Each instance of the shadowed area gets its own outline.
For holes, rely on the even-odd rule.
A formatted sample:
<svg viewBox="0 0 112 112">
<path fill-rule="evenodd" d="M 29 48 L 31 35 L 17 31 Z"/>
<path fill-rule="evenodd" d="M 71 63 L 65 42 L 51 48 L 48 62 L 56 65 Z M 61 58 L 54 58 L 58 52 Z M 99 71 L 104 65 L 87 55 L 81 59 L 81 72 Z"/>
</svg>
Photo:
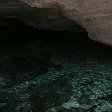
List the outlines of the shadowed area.
<svg viewBox="0 0 112 112">
<path fill-rule="evenodd" d="M 5 26 L 1 26 L 0 35 L 1 33 L 0 42 L 0 112 L 57 112 L 103 112 L 107 112 L 112 110 L 112 64 L 112 48 L 96 42 L 90 40 L 86 31 L 79 33 L 60 32 L 43 30 L 38 30 L 32 27 L 25 24 L 17 19 L 11 20 L 3 19 L 4 23 L 9 23 Z"/>
</svg>

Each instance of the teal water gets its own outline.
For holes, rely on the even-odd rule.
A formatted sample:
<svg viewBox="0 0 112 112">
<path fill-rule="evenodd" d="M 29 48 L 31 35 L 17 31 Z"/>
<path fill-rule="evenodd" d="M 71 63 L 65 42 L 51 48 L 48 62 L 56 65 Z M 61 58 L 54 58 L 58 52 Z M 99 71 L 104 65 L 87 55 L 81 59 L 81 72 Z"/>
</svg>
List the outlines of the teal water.
<svg viewBox="0 0 112 112">
<path fill-rule="evenodd" d="M 13 29 L 2 34 L 0 52 L 0 112 L 111 112 L 112 110 L 112 47 L 108 46 L 89 40 L 89 39 L 86 33 L 78 34 L 71 33 L 65 32 L 58 32 L 42 31 L 29 29 L 25 31 L 23 27 L 23 30 L 18 31 Z"/>
</svg>

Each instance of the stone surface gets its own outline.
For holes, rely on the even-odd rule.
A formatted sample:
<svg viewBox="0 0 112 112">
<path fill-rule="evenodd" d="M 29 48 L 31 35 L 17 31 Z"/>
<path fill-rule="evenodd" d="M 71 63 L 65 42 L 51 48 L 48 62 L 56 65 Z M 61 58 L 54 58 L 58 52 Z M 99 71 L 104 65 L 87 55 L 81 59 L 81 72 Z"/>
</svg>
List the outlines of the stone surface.
<svg viewBox="0 0 112 112">
<path fill-rule="evenodd" d="M 58 78 L 54 81 L 48 84 L 47 87 L 45 84 L 42 88 L 38 89 L 38 91 L 36 93 L 31 96 L 30 100 L 32 108 L 32 111 L 35 112 L 39 111 L 40 112 L 44 112 L 51 108 L 59 106 L 66 102 L 68 102 L 70 98 L 72 91 L 71 92 L 71 87 L 72 87 L 68 79 L 66 78 L 68 77 L 60 77 Z"/>
<path fill-rule="evenodd" d="M 71 19 L 77 22 L 78 24 L 82 25 L 82 27 L 86 28 L 87 31 L 90 38 L 97 41 L 112 45 L 112 16 L 111 12 L 112 8 L 112 1 L 110 0 L 85 0 L 87 1 L 81 0 L 48 0 L 21 0 L 33 7 L 42 8 L 52 8 L 52 7 L 63 13 L 63 15 L 67 18 Z"/>
<path fill-rule="evenodd" d="M 6 17 L 8 17 L 4 20 L 11 18 L 19 19 L 26 23 L 35 27 L 35 28 L 42 29 L 52 30 L 59 31 L 68 31 L 77 32 L 81 32 L 84 30 L 80 27 L 82 26 L 77 25 L 74 21 L 67 19 L 62 15 L 62 13 L 57 10 L 58 9 L 52 8 L 48 9 L 42 8 L 41 9 L 33 8 L 23 2 L 22 2 L 18 0 L 10 0 L 8 3 L 7 0 L 1 0 L 0 3 L 0 26 L 7 25 L 11 24 L 9 20 L 9 22 L 5 21 L 1 18 Z"/>
<path fill-rule="evenodd" d="M 70 31 L 80 32 L 80 30 L 82 31 L 78 25 L 80 25 L 84 28 L 85 28 L 88 33 L 89 37 L 93 40 L 94 40 L 107 44 L 111 45 L 112 43 L 112 36 L 111 32 L 112 28 L 112 20 L 111 9 L 112 1 L 110 0 L 101 0 L 103 1 L 97 0 L 93 0 L 91 3 L 91 0 L 87 0 L 86 2 L 81 0 L 69 0 L 71 1 L 63 0 L 42 0 L 44 1 L 38 0 L 21 0 L 23 1 L 15 0 L 11 0 L 7 2 L 7 0 L 1 0 L 0 3 L 0 16 L 10 17 L 19 18 L 28 24 L 32 25 L 37 28 L 42 29 L 56 30 L 63 31 L 63 30 Z"/>
</svg>

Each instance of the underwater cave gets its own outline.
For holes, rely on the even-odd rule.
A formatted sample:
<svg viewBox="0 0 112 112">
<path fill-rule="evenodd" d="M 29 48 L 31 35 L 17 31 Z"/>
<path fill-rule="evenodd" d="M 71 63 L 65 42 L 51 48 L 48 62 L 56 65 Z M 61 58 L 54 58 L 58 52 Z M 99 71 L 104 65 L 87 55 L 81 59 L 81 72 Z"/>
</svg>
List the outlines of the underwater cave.
<svg viewBox="0 0 112 112">
<path fill-rule="evenodd" d="M 0 112 L 111 112 L 112 110 L 112 47 L 103 44 L 98 42 L 93 41 L 89 39 L 88 34 L 85 29 L 75 23 L 78 29 L 78 32 L 60 31 L 53 31 L 45 29 L 41 30 L 27 24 L 17 18 L 7 18 L 1 17 L 0 28 Z"/>
</svg>

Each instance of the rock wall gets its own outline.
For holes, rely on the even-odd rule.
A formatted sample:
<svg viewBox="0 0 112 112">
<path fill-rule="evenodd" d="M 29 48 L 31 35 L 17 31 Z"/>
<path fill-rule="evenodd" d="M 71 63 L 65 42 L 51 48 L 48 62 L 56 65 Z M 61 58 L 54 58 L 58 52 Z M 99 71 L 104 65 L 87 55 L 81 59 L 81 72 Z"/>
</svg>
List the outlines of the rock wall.
<svg viewBox="0 0 112 112">
<path fill-rule="evenodd" d="M 21 0 L 23 1 L 30 5 L 30 6 L 40 8 L 47 8 L 54 7 L 61 11 L 62 11 L 64 16 L 71 19 L 75 21 L 79 24 L 83 26 L 88 32 L 90 38 L 94 40 L 108 44 L 112 45 L 112 32 L 111 34 L 112 26 L 112 13 L 111 15 L 112 9 L 112 1 L 110 0 L 77 0 L 44 0 Z"/>
<path fill-rule="evenodd" d="M 7 2 L 7 0 L 1 0 L 0 3 L 0 16 L 14 18 L 19 18 L 28 24 L 33 26 L 39 29 L 45 29 L 63 31 L 68 31 L 79 32 L 84 30 L 78 25 L 80 25 L 84 28 L 85 28 L 88 33 L 89 37 L 93 40 L 94 40 L 107 44 L 112 45 L 112 32 L 111 34 L 112 26 L 112 16 L 111 12 L 112 8 L 111 9 L 112 3 L 112 1 L 110 0 L 85 0 L 87 1 L 81 0 L 68 0 L 70 1 L 64 0 L 11 0 Z"/>
<path fill-rule="evenodd" d="M 61 12 L 60 12 L 55 8 L 51 8 L 47 9 L 43 8 L 37 9 L 39 8 L 33 8 L 23 2 L 22 2 L 18 0 L 10 0 L 8 3 L 6 0 L 2 1 L 4 0 L 0 1 L 0 27 L 4 25 L 5 25 L 5 26 L 10 24 L 10 22 L 8 22 L 7 18 L 16 18 L 20 19 L 26 23 L 33 26 L 38 29 L 44 29 L 58 31 L 66 31 L 77 32 L 81 32 L 85 29 L 80 28 L 82 27 L 78 25 L 77 26 L 76 22 L 75 22 L 64 17 Z M 6 17 L 4 22 L 3 17 Z"/>
</svg>

